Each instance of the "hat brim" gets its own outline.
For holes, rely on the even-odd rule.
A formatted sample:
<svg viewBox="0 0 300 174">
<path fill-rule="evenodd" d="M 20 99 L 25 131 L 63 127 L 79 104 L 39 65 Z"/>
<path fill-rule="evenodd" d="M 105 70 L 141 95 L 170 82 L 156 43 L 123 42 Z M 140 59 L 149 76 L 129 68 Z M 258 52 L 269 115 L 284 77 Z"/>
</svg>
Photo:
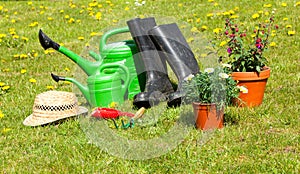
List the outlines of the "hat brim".
<svg viewBox="0 0 300 174">
<path fill-rule="evenodd" d="M 32 114 L 27 117 L 23 122 L 24 125 L 29 126 L 38 126 L 43 125 L 49 123 L 50 123 L 63 119 L 70 117 L 71 117 L 83 114 L 88 112 L 88 109 L 84 107 L 80 106 L 79 105 L 78 112 L 76 114 L 63 116 L 58 118 L 57 117 L 55 118 L 49 118 L 37 117 Z"/>
</svg>

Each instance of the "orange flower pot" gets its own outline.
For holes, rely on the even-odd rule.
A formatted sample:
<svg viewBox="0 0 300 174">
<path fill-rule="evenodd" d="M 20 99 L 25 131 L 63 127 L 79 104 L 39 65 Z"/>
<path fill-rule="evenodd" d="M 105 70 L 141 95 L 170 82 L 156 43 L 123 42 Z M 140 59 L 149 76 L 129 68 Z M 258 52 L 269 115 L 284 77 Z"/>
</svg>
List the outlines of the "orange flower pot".
<svg viewBox="0 0 300 174">
<path fill-rule="evenodd" d="M 234 105 L 241 107 L 253 107 L 261 105 L 261 104 L 263 100 L 265 90 L 268 78 L 270 77 L 270 68 L 265 66 L 264 70 L 259 73 L 259 74 L 255 72 L 234 72 L 232 73 L 232 77 L 233 79 L 238 81 L 238 86 L 243 86 L 247 88 L 249 92 L 245 93 L 241 91 L 239 95 L 239 99 L 234 99 L 233 101 Z"/>
<path fill-rule="evenodd" d="M 216 104 L 205 104 L 201 103 L 193 102 L 194 116 L 195 116 L 196 126 L 197 129 L 206 130 L 220 128 L 218 129 L 223 128 L 224 113 L 224 109 L 222 109 L 219 111 L 217 111 Z"/>
</svg>

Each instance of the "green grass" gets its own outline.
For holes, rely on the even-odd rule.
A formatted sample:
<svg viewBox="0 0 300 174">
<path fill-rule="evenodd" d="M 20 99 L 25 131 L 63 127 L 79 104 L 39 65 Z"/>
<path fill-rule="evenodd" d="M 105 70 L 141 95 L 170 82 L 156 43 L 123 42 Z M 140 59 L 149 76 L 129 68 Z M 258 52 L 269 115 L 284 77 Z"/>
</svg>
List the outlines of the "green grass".
<svg viewBox="0 0 300 174">
<path fill-rule="evenodd" d="M 215 0 L 218 6 L 205 0 L 178 1 L 174 0 L 165 0 L 147 1 L 144 6 L 136 7 L 133 0 L 127 4 L 123 1 L 119 0 L 104 1 L 99 1 L 102 7 L 93 7 L 94 15 L 98 12 L 103 13 L 100 21 L 89 15 L 87 8 L 92 1 L 85 1 L 73 0 L 71 5 L 69 0 L 55 1 L 32 1 L 32 5 L 28 5 L 28 1 L 0 1 L 0 34 L 6 34 L 0 43 L 0 81 L 10 86 L 8 91 L 0 90 L 0 109 L 4 116 L 0 120 L 0 168 L 2 173 L 135 173 L 300 173 L 300 141 L 299 92 L 300 70 L 299 62 L 300 32 L 299 15 L 300 5 L 294 6 L 296 2 L 292 0 L 286 0 L 287 7 L 282 6 L 282 1 L 252 1 L 248 0 L 238 1 Z M 201 49 L 206 46 L 206 41 L 213 37 L 213 29 L 217 27 L 222 28 L 224 16 L 216 16 L 218 12 L 231 11 L 236 7 L 240 8 L 236 13 L 245 24 L 252 25 L 258 21 L 251 18 L 253 14 L 262 11 L 261 16 L 258 20 L 264 20 L 264 12 L 270 12 L 276 7 L 276 22 L 280 28 L 272 41 L 276 42 L 277 47 L 271 47 L 267 53 L 272 71 L 268 82 L 263 104 L 256 108 L 227 108 L 226 113 L 226 124 L 223 129 L 212 132 L 202 132 L 192 128 L 182 131 L 188 131 L 187 135 L 179 145 L 166 153 L 154 158 L 143 160 L 127 160 L 107 153 L 104 148 L 98 145 L 109 145 L 110 142 L 101 142 L 96 138 L 94 144 L 86 135 L 84 130 L 93 126 L 85 127 L 82 119 L 78 118 L 67 119 L 58 124 L 32 128 L 22 125 L 23 120 L 32 113 L 32 108 L 35 96 L 47 90 L 47 86 L 53 86 L 56 90 L 73 91 L 79 91 L 70 84 L 56 83 L 50 77 L 50 72 L 66 76 L 78 76 L 77 65 L 61 54 L 56 52 L 45 54 L 39 43 L 37 35 L 40 28 L 53 39 L 76 53 L 80 54 L 88 42 L 93 38 L 89 33 L 96 32 L 104 32 L 115 27 L 124 26 L 126 20 L 140 16 L 155 16 L 159 24 L 171 22 L 175 22 L 200 29 L 204 25 L 209 28 L 196 35 L 186 32 L 186 38 L 195 37 L 191 45 L 200 63 L 204 64 L 208 60 L 200 59 Z M 163 135 L 172 127 L 178 118 L 180 110 L 155 108 L 152 115 L 156 112 L 162 112 L 161 116 L 157 118 L 157 122 L 142 126 L 137 124 L 133 129 L 125 130 L 111 129 L 112 133 L 126 139 L 146 140 Z M 10 36 L 9 28 L 15 28 L 15 33 L 21 37 L 15 40 Z M 110 149 L 116 148 L 116 153 L 124 152 L 113 143 Z M 30 55 L 26 58 L 14 58 L 16 54 Z M 296 31 L 295 35 L 290 36 L 286 33 L 290 30 Z M 209 12 L 216 15 L 211 18 L 206 16 Z M 29 24 L 38 22 L 37 26 L 30 27 Z M 21 69 L 26 69 L 27 73 L 21 74 Z M 29 82 L 31 78 L 36 79 L 36 83 Z M 71 18 L 75 19 L 74 23 L 67 22 Z M 28 38 L 28 41 L 22 40 L 22 36 Z M 80 35 L 85 40 L 77 40 Z M 270 8 L 263 5 L 272 4 Z M 130 7 L 127 12 L 124 7 Z M 124 141 L 120 137 L 120 144 Z M 66 14 L 71 17 L 66 19 Z M 292 24 L 291 28 L 285 27 Z M 54 20 L 48 20 L 49 16 Z M 69 67 L 70 71 L 64 69 Z M 38 53 L 36 57 L 32 55 Z"/>
</svg>

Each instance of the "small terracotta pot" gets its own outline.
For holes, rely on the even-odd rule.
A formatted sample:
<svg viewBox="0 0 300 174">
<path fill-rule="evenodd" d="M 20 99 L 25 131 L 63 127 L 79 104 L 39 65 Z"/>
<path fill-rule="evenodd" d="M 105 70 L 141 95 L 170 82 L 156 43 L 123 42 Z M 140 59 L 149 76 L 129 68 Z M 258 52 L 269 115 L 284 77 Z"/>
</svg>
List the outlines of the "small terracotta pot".
<svg viewBox="0 0 300 174">
<path fill-rule="evenodd" d="M 201 103 L 193 102 L 194 115 L 195 117 L 196 125 L 195 125 L 197 129 L 206 130 L 218 128 L 223 128 L 224 113 L 224 109 L 217 111 L 216 104 L 205 104 Z"/>
<path fill-rule="evenodd" d="M 241 107 L 245 107 L 245 106 L 249 107 L 253 107 L 261 105 L 262 101 L 263 101 L 264 93 L 268 78 L 270 77 L 270 68 L 265 66 L 264 70 L 259 73 L 259 74 L 255 72 L 234 72 L 232 73 L 232 77 L 233 79 L 238 81 L 237 85 L 246 87 L 248 89 L 248 93 L 246 93 L 240 92 L 239 97 L 239 99 L 234 99 L 233 101 L 234 105 Z"/>
</svg>

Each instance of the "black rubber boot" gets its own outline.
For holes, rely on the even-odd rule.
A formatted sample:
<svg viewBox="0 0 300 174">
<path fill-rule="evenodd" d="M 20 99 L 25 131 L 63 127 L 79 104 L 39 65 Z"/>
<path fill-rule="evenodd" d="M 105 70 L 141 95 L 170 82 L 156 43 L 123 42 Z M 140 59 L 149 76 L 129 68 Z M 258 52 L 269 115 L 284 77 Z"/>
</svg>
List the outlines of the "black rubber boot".
<svg viewBox="0 0 300 174">
<path fill-rule="evenodd" d="M 194 75 L 199 72 L 199 67 L 194 55 L 186 40 L 175 22 L 171 24 L 168 24 L 157 26 L 150 30 L 149 29 L 149 34 L 152 40 L 160 49 L 160 51 L 164 53 L 167 61 L 170 66 L 175 74 L 178 80 L 178 87 L 175 93 L 171 93 L 168 97 L 168 107 L 175 107 L 181 105 L 181 97 L 183 97 L 184 93 L 182 90 L 182 82 L 187 78 L 192 75 Z"/>
<path fill-rule="evenodd" d="M 145 71 L 146 75 L 145 89 L 140 93 L 134 96 L 133 105 L 139 108 L 143 107 L 148 108 L 159 103 L 161 101 L 166 101 L 167 97 L 170 93 L 174 92 L 174 90 L 167 73 L 166 61 L 165 58 L 160 56 L 158 50 L 157 52 L 156 46 L 152 41 L 147 32 L 152 28 L 156 26 L 155 18 L 151 17 L 152 18 L 145 18 L 143 19 L 137 18 L 127 21 L 128 26 L 131 34 L 138 48 L 139 52 L 135 57 L 135 64 L 138 75 Z"/>
</svg>

